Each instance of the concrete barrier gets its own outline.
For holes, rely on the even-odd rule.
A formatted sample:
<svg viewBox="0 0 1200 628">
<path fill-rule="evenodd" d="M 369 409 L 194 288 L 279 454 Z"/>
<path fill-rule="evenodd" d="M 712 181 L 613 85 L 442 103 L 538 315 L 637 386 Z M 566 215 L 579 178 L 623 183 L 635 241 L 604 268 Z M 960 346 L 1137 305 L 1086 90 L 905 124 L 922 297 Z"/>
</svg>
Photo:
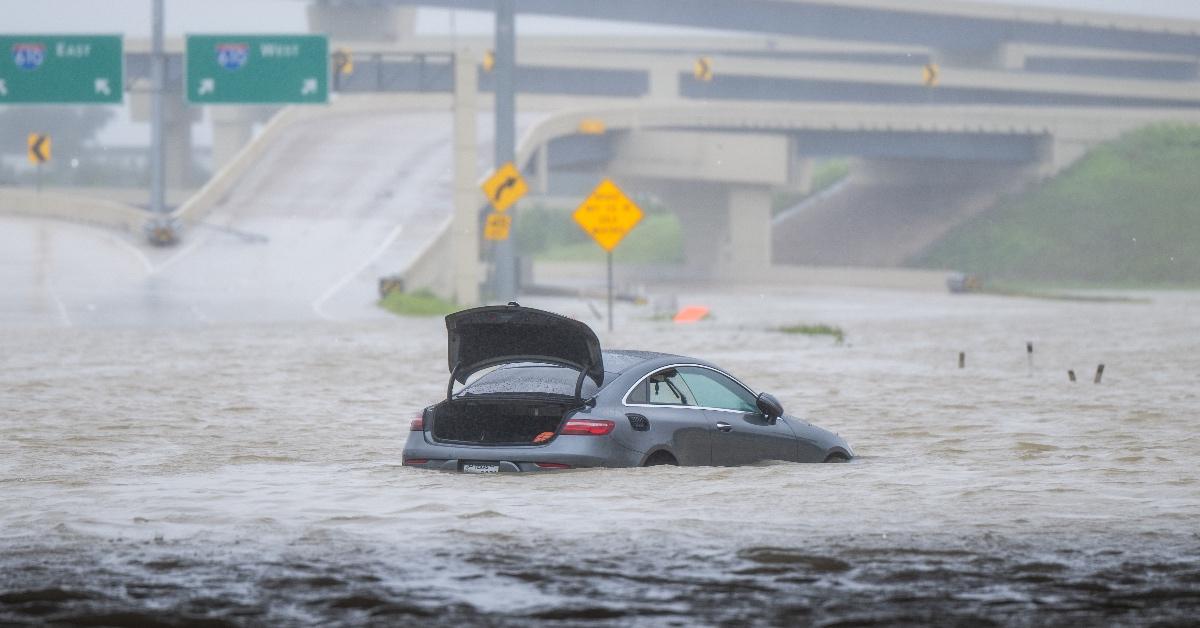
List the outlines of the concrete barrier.
<svg viewBox="0 0 1200 628">
<path fill-rule="evenodd" d="M 425 246 L 414 255 L 409 265 L 394 276 L 400 278 L 402 289 L 407 292 L 411 292 L 422 289 L 428 289 L 440 298 L 451 300 L 455 300 L 454 269 L 452 262 L 453 219 L 449 216 L 438 229 L 436 236 L 426 242 Z"/>
<path fill-rule="evenodd" d="M 149 215 L 146 211 L 127 204 L 84 196 L 47 191 L 39 192 L 25 188 L 0 188 L 0 213 L 62 220 L 131 232 L 139 230 Z"/>
</svg>

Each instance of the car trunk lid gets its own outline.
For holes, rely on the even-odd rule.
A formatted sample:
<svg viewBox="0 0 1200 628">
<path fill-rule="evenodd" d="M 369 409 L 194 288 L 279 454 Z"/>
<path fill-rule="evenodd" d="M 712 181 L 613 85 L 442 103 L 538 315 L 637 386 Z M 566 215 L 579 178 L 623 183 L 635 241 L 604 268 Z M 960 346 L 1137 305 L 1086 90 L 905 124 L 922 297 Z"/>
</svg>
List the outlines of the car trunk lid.
<svg viewBox="0 0 1200 628">
<path fill-rule="evenodd" d="M 455 382 L 463 383 L 473 373 L 490 366 L 515 362 L 541 362 L 566 366 L 580 371 L 580 386 L 585 375 L 600 385 L 603 381 L 604 367 L 599 340 L 593 331 L 584 323 L 556 314 L 511 303 L 506 306 L 486 306 L 461 311 L 446 316 L 448 339 L 448 364 L 451 374 L 450 390 Z"/>
</svg>

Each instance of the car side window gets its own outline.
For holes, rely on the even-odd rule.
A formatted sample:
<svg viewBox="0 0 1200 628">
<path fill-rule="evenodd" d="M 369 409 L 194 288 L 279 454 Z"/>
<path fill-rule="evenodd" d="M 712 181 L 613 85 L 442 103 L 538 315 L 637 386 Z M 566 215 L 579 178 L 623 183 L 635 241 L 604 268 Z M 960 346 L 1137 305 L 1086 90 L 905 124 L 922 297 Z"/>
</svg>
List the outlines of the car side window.
<svg viewBox="0 0 1200 628">
<path fill-rule="evenodd" d="M 648 377 L 631 392 L 628 399 L 629 403 L 643 403 L 659 405 L 696 405 L 693 394 L 676 369 L 672 368 L 657 372 Z"/>
<path fill-rule="evenodd" d="M 694 404 L 703 407 L 731 410 L 743 412 L 758 412 L 756 399 L 752 393 L 730 378 L 714 370 L 696 367 L 679 367 L 678 372 L 695 397 Z"/>
</svg>

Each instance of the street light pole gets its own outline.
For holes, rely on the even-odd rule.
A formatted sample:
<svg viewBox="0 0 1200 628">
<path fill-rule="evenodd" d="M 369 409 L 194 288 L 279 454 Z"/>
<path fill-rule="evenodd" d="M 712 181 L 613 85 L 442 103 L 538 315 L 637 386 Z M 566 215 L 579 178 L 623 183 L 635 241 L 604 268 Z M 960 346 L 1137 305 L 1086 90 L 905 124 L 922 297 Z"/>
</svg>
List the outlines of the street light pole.
<svg viewBox="0 0 1200 628">
<path fill-rule="evenodd" d="M 151 153 L 150 157 L 151 175 L 151 191 L 150 206 L 154 221 L 158 221 L 165 210 L 164 168 L 165 150 L 163 138 L 164 112 L 164 74 L 163 31 L 164 27 L 163 4 L 164 0 L 152 0 L 152 13 L 151 98 Z"/>
<path fill-rule="evenodd" d="M 152 244 L 163 246 L 173 244 L 177 238 L 175 226 L 166 213 L 165 200 L 165 148 L 163 134 L 164 119 L 165 57 L 163 49 L 164 9 L 164 0 L 152 0 L 151 103 L 151 145 L 149 158 L 151 179 L 150 202 L 151 217 L 144 226 L 145 234 Z"/>
<path fill-rule="evenodd" d="M 494 140 L 496 169 L 515 159 L 515 17 L 514 0 L 495 0 L 495 132 Z M 494 297 L 503 302 L 516 301 L 518 288 L 517 283 L 513 242 L 510 238 L 496 241 L 494 262 L 495 274 Z"/>
</svg>

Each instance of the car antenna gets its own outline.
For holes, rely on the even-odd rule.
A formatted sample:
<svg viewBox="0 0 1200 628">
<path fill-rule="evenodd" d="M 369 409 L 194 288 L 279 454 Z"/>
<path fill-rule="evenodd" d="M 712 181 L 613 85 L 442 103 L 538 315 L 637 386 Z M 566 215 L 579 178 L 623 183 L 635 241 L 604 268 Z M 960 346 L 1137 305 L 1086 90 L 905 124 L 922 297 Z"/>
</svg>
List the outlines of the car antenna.
<svg viewBox="0 0 1200 628">
<path fill-rule="evenodd" d="M 519 303 L 516 301 L 509 301 L 506 305 L 513 307 L 520 307 Z"/>
</svg>

